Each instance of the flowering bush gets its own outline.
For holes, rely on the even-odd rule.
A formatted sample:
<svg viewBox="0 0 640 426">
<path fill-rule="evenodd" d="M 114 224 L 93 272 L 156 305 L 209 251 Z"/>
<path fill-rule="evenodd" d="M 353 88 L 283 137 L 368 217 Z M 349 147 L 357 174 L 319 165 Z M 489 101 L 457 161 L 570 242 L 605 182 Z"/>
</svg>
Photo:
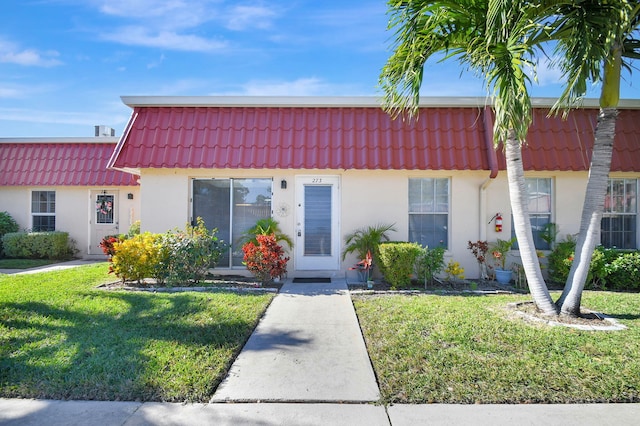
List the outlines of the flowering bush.
<svg viewBox="0 0 640 426">
<path fill-rule="evenodd" d="M 243 263 L 252 274 L 262 283 L 266 283 L 272 279 L 286 274 L 286 267 L 289 257 L 284 257 L 284 249 L 277 243 L 275 235 L 256 235 L 257 244 L 251 241 L 243 245 L 242 249 L 244 254 Z"/>
</svg>

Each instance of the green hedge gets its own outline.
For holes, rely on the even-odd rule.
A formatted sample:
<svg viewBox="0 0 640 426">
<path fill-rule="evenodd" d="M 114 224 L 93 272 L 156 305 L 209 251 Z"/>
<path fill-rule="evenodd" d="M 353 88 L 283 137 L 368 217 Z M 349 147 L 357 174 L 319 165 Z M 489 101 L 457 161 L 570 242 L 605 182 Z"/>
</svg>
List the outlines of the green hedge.
<svg viewBox="0 0 640 426">
<path fill-rule="evenodd" d="M 18 232 L 20 228 L 18 224 L 8 212 L 4 211 L 5 212 L 0 212 L 0 257 L 2 256 L 3 252 L 2 238 L 5 234 L 14 232 Z"/>
<path fill-rule="evenodd" d="M 406 288 L 410 287 L 413 273 L 417 258 L 423 251 L 422 247 L 416 243 L 402 242 L 394 242 L 390 243 L 384 243 L 379 246 L 379 258 L 384 279 L 394 288 Z"/>
<path fill-rule="evenodd" d="M 598 246 L 594 251 L 591 261 L 585 288 L 590 289 L 635 290 L 640 289 L 640 252 L 624 250 L 610 249 Z M 560 242 L 548 257 L 549 276 L 551 281 L 562 284 L 566 282 L 574 257 L 575 241 L 570 239 Z"/>
<path fill-rule="evenodd" d="M 19 232 L 7 233 L 2 237 L 3 249 L 6 257 L 13 258 L 36 259 L 66 260 L 73 257 L 77 251 L 74 243 L 67 232 L 54 231 L 52 232 Z"/>
</svg>

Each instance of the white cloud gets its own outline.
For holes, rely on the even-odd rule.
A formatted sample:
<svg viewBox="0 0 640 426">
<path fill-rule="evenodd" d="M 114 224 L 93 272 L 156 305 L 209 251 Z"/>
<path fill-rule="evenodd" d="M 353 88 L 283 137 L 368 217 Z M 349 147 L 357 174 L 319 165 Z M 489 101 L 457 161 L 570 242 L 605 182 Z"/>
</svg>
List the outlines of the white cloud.
<svg viewBox="0 0 640 426">
<path fill-rule="evenodd" d="M 49 51 L 43 52 L 33 49 L 22 49 L 16 44 L 0 38 L 0 62 L 5 63 L 11 63 L 26 66 L 51 67 L 63 64 L 60 60 L 56 59 L 60 54 L 56 51 Z"/>
<path fill-rule="evenodd" d="M 147 64 L 147 69 L 150 69 L 155 68 L 159 66 L 163 63 L 166 58 L 164 54 L 163 52 L 156 61 L 151 62 Z"/>
<path fill-rule="evenodd" d="M 541 86 L 544 86 L 562 83 L 562 72 L 557 68 L 552 67 L 549 59 L 544 59 L 541 63 L 539 62 L 536 68 L 538 84 Z"/>
<path fill-rule="evenodd" d="M 113 32 L 101 34 L 103 39 L 117 42 L 128 45 L 136 45 L 174 50 L 207 52 L 224 50 L 227 46 L 227 42 L 211 39 L 207 39 L 199 36 L 187 34 L 181 34 L 171 31 L 165 31 L 153 32 L 152 30 L 139 26 L 127 26 L 119 29 Z"/>
<path fill-rule="evenodd" d="M 234 6 L 228 11 L 227 15 L 228 17 L 225 26 L 229 29 L 237 31 L 240 31 L 253 28 L 262 29 L 267 29 L 271 27 L 273 19 L 277 15 L 275 11 L 269 8 L 262 6 Z"/>
<path fill-rule="evenodd" d="M 93 126 L 97 123 L 109 122 L 114 123 L 126 122 L 129 117 L 123 114 L 113 114 L 80 112 L 70 111 L 48 110 L 40 110 L 21 108 L 0 108 L 0 120 L 48 124 L 67 124 Z"/>
<path fill-rule="evenodd" d="M 290 81 L 274 80 L 251 80 L 239 86 L 241 90 L 237 90 L 221 93 L 214 93 L 211 95 L 255 96 L 326 96 L 349 95 L 354 96 L 363 94 L 361 89 L 352 86 L 328 83 L 321 79 L 314 77 L 306 77 Z"/>
</svg>

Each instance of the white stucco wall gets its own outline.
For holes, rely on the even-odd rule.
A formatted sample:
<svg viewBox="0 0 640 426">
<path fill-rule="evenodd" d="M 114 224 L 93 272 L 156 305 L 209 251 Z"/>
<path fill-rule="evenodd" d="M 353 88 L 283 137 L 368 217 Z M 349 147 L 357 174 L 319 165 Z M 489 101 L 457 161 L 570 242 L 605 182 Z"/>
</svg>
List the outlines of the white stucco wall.
<svg viewBox="0 0 640 426">
<path fill-rule="evenodd" d="M 23 230 L 32 228 L 31 205 L 31 191 L 56 191 L 56 230 L 67 232 L 76 243 L 79 257 L 89 257 L 90 231 L 90 218 L 94 217 L 95 205 L 91 197 L 91 191 L 117 191 L 118 195 L 117 205 L 119 220 L 118 233 L 126 233 L 133 222 L 139 219 L 141 201 L 139 187 L 1 187 L 0 192 L 0 211 L 7 211 L 18 223 Z M 133 200 L 128 199 L 128 193 L 133 194 Z"/>
<path fill-rule="evenodd" d="M 445 258 L 458 261 L 465 269 L 466 277 L 477 279 L 479 272 L 475 259 L 467 247 L 468 242 L 483 239 L 493 243 L 498 238 L 509 239 L 511 235 L 511 217 L 506 172 L 502 172 L 494 179 L 488 179 L 488 172 L 414 171 L 310 170 L 204 170 L 200 169 L 170 170 L 153 169 L 143 171 L 141 179 L 142 229 L 154 232 L 164 232 L 175 227 L 182 228 L 191 220 L 191 178 L 273 178 L 272 206 L 275 219 L 279 221 L 283 231 L 294 238 L 296 228 L 295 205 L 295 179 L 297 175 L 312 176 L 339 176 L 341 213 L 339 225 L 342 237 L 357 228 L 378 223 L 394 223 L 397 231 L 389 235 L 393 241 L 408 240 L 408 178 L 413 177 L 427 177 L 450 178 L 450 213 L 449 248 Z M 554 180 L 553 197 L 553 221 L 557 223 L 560 231 L 559 238 L 578 232 L 580 217 L 587 177 L 587 172 L 548 172 L 544 173 L 528 173 L 526 177 L 550 177 Z M 503 217 L 503 232 L 497 234 L 492 217 L 499 212 Z M 358 260 L 349 256 L 341 265 L 340 275 Z M 285 216 L 278 215 L 278 208 L 284 204 L 289 206 L 289 214 Z M 640 178 L 640 174 L 617 174 L 615 177 Z M 281 189 L 282 179 L 287 180 L 287 189 Z M 517 259 L 518 253 L 514 252 L 510 259 Z M 290 268 L 290 276 L 296 272 Z M 483 183 L 486 189 L 482 192 Z"/>
</svg>

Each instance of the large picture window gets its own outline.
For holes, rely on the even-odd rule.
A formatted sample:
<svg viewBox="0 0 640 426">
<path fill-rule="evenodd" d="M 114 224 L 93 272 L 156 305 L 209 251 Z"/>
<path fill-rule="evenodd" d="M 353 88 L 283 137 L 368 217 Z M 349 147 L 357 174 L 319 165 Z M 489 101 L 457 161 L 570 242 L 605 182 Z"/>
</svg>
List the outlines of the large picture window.
<svg viewBox="0 0 640 426">
<path fill-rule="evenodd" d="M 409 240 L 431 248 L 441 246 L 448 248 L 448 230 L 450 199 L 449 190 L 450 182 L 448 178 L 409 178 Z"/>
<path fill-rule="evenodd" d="M 32 230 L 36 232 L 55 231 L 56 218 L 55 215 L 55 191 L 32 191 L 31 207 L 32 221 Z"/>
<path fill-rule="evenodd" d="M 551 250 L 550 244 L 542 238 L 543 233 L 552 221 L 552 190 L 553 182 L 551 178 L 526 178 L 525 181 L 527 189 L 528 199 L 528 208 L 530 215 L 530 219 L 535 248 L 539 250 Z M 512 225 L 511 237 L 515 237 L 515 229 Z M 517 241 L 512 248 L 518 249 Z"/>
<path fill-rule="evenodd" d="M 230 246 L 228 256 L 221 260 L 218 265 L 224 267 L 235 266 L 242 267 L 243 256 L 239 242 L 240 237 L 260 219 L 271 217 L 272 179 L 193 179 L 193 219 L 201 217 L 209 229 L 218 228 L 217 236 Z"/>
<path fill-rule="evenodd" d="M 601 224 L 601 244 L 607 248 L 633 249 L 637 249 L 637 203 L 638 181 L 635 179 L 609 179 L 605 202 L 604 212 Z"/>
</svg>

